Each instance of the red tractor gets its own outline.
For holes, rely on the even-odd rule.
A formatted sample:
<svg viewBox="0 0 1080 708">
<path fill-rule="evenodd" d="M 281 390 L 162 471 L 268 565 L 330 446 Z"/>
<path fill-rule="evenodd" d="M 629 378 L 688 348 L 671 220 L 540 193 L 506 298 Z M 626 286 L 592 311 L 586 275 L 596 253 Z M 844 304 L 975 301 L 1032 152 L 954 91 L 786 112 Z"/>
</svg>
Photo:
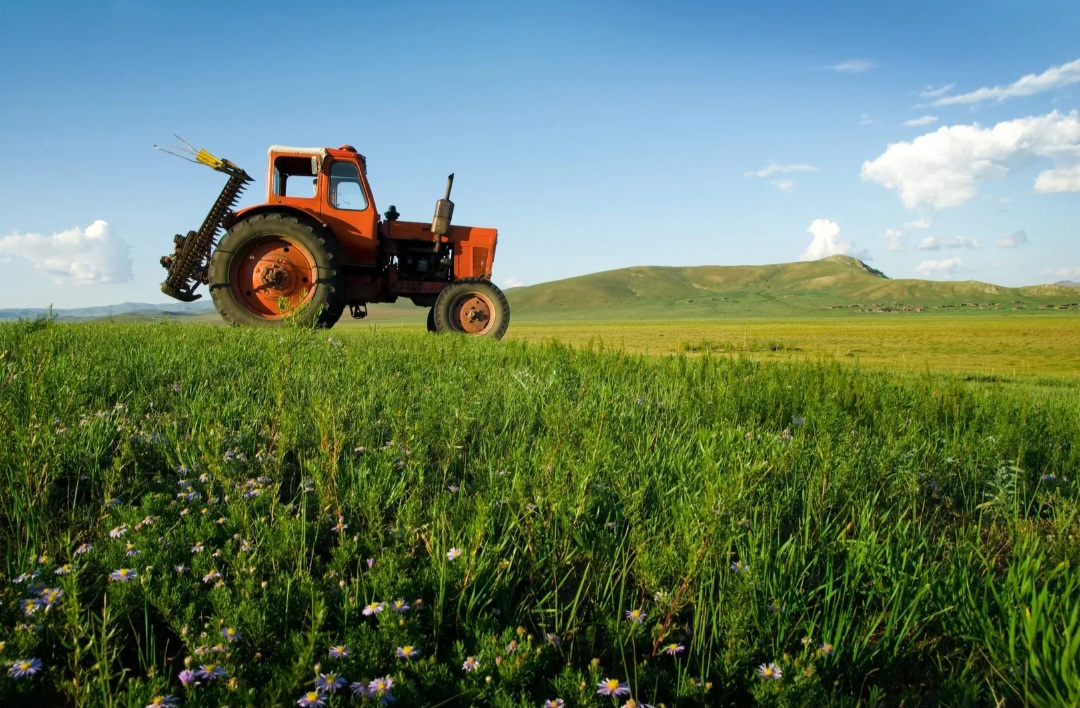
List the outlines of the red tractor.
<svg viewBox="0 0 1080 708">
<path fill-rule="evenodd" d="M 455 332 L 501 338 L 509 325 L 509 307 L 503 292 L 490 281 L 497 237 L 496 229 L 451 225 L 453 175 L 449 176 L 444 199 L 438 200 L 432 223 L 401 221 L 394 205 L 380 218 L 366 174 L 366 158 L 346 144 L 337 149 L 272 146 L 269 150 L 266 202 L 233 212 L 232 208 L 252 178 L 233 163 L 187 146 L 195 160 L 230 177 L 199 230 L 176 236 L 174 253 L 160 259 L 168 274 L 161 291 L 177 299 L 190 302 L 202 296 L 193 292 L 201 284 L 207 284 L 219 314 L 232 325 L 279 325 L 290 320 L 311 326 L 332 327 L 348 306 L 353 318 L 366 317 L 368 303 L 389 303 L 406 296 L 416 305 L 429 308 L 428 331 Z"/>
</svg>

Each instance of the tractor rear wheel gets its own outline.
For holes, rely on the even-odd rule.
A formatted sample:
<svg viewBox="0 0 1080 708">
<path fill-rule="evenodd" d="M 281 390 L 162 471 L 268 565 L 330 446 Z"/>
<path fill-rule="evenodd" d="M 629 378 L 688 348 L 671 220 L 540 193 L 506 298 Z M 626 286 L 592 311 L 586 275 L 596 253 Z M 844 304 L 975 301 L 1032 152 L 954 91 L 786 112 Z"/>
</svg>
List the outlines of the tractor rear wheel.
<svg viewBox="0 0 1080 708">
<path fill-rule="evenodd" d="M 434 315 L 434 308 L 429 308 L 427 318 L 427 322 L 426 326 L 429 333 L 433 333 L 437 332 Z"/>
<path fill-rule="evenodd" d="M 487 336 L 501 339 L 509 324 L 510 315 L 508 302 L 502 291 L 490 281 L 472 278 L 454 281 L 441 291 L 433 308 L 434 324 L 437 332 L 454 332 L 480 336 Z"/>
<path fill-rule="evenodd" d="M 293 217 L 280 214 L 264 214 L 247 218 L 233 226 L 221 240 L 213 254 L 209 266 L 209 287 L 216 307 L 224 319 L 232 325 L 262 325 L 279 326 L 290 321 L 306 326 L 330 328 L 340 317 L 345 305 L 343 257 L 336 242 L 319 235 L 308 225 Z"/>
</svg>

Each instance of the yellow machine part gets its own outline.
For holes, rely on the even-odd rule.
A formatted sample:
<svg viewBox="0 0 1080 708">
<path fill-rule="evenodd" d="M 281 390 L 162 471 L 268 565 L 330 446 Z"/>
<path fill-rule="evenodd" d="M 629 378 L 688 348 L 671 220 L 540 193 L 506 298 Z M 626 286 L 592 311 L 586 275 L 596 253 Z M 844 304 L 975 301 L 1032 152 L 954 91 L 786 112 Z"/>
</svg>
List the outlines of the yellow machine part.
<svg viewBox="0 0 1080 708">
<path fill-rule="evenodd" d="M 205 150 L 201 148 L 196 155 L 196 161 L 217 170 L 223 166 L 224 161 L 214 156 Z"/>
</svg>

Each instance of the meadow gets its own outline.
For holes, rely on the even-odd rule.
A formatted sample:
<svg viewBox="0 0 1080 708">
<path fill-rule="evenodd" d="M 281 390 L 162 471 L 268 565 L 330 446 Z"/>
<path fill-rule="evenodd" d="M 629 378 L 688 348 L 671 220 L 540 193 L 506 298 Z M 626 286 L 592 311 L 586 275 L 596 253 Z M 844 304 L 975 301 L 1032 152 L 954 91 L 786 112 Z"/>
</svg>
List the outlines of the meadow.
<svg viewBox="0 0 1080 708">
<path fill-rule="evenodd" d="M 397 327 L 259 330 L 177 324 L 61 324 L 44 319 L 0 324 L 0 534 L 4 563 L 0 578 L 0 705 L 346 706 L 397 703 L 406 706 L 915 706 L 1080 705 L 1080 550 L 1076 475 L 1080 466 L 1080 397 L 1075 395 L 1075 354 L 1041 329 L 1042 364 L 971 367 L 1016 379 L 1004 387 L 948 365 L 864 366 L 827 351 L 775 361 L 770 355 L 813 350 L 809 332 L 738 334 L 704 331 L 637 335 L 657 357 L 630 353 L 605 336 L 576 335 L 577 347 L 552 341 L 542 322 L 510 331 L 534 340 L 480 341 Z"/>
</svg>

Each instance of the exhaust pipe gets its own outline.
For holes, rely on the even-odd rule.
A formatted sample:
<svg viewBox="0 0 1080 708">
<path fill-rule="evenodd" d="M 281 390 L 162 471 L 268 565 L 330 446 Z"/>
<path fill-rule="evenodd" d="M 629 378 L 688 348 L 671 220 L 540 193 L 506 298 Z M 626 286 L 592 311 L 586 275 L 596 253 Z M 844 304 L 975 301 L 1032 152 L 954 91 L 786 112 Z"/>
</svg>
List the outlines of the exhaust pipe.
<svg viewBox="0 0 1080 708">
<path fill-rule="evenodd" d="M 450 198 L 454 175 L 452 172 L 448 177 L 448 179 L 444 198 L 437 201 L 435 212 L 431 228 L 431 234 L 438 236 L 444 236 L 448 234 L 454 209 L 454 205 Z"/>
</svg>

